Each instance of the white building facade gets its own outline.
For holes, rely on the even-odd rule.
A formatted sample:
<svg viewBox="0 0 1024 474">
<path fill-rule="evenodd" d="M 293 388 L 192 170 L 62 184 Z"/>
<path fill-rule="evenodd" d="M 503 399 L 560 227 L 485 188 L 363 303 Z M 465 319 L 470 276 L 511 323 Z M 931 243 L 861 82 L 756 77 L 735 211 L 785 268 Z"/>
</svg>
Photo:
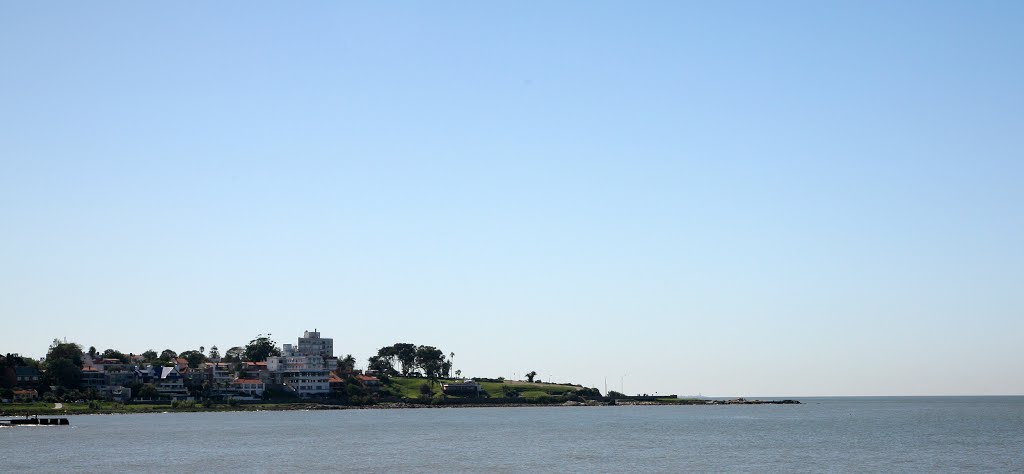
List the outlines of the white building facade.
<svg viewBox="0 0 1024 474">
<path fill-rule="evenodd" d="M 330 392 L 329 377 L 332 368 L 328 361 L 336 364 L 336 360 L 333 356 L 333 338 L 321 338 L 319 332 L 305 331 L 304 336 L 298 339 L 297 347 L 290 344 L 283 344 L 280 356 L 272 356 L 267 359 L 267 368 L 275 382 L 284 385 L 286 389 L 290 390 L 302 397 L 325 395 Z"/>
</svg>

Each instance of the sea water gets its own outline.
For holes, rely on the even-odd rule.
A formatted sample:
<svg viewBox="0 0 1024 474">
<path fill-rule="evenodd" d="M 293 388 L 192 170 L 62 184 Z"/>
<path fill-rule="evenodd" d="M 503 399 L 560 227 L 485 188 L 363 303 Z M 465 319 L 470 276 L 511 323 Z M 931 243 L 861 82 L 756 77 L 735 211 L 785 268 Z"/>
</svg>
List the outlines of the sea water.
<svg viewBox="0 0 1024 474">
<path fill-rule="evenodd" d="M 805 398 L 802 405 L 559 407 L 376 409 L 72 416 L 72 427 L 20 427 L 0 429 L 0 472 L 370 472 L 514 472 L 537 471 L 581 472 L 782 471 L 823 472 L 1024 472 L 1024 397 L 927 397 L 855 398 Z"/>
</svg>

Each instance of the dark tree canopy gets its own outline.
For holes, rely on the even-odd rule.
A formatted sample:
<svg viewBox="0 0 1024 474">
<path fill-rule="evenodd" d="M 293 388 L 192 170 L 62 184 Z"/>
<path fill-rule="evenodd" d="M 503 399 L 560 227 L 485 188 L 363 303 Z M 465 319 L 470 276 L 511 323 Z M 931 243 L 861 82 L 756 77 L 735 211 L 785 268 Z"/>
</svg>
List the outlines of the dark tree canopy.
<svg viewBox="0 0 1024 474">
<path fill-rule="evenodd" d="M 401 365 L 401 373 L 404 375 L 408 375 L 417 367 L 417 347 L 415 344 L 405 343 L 397 343 L 392 346 L 395 357 Z"/>
<path fill-rule="evenodd" d="M 177 357 L 177 353 L 170 349 L 165 349 L 160 353 L 159 359 L 165 362 L 169 362 Z"/>
<path fill-rule="evenodd" d="M 398 375 L 398 372 L 394 368 L 391 362 L 387 359 L 378 355 L 376 356 L 371 356 L 368 360 L 368 369 L 382 373 L 391 376 Z"/>
<path fill-rule="evenodd" d="M 60 358 L 49 361 L 48 359 L 47 368 L 45 375 L 45 381 L 47 385 L 57 386 L 72 389 L 79 388 L 81 377 L 81 369 L 70 360 L 65 358 Z"/>
<path fill-rule="evenodd" d="M 73 363 L 76 367 L 81 368 L 83 364 L 82 358 L 83 354 L 81 346 L 77 344 L 65 342 L 55 339 L 48 351 L 46 358 L 47 362 L 62 359 L 66 359 Z"/>
<path fill-rule="evenodd" d="M 380 348 L 377 355 L 370 358 L 368 368 L 390 375 L 396 375 L 400 372 L 395 367 L 396 363 L 400 365 L 401 375 L 406 376 L 413 374 L 418 370 L 422 371 L 424 375 L 430 378 L 437 378 L 443 376 L 449 376 L 451 369 L 451 362 L 446 360 L 444 352 L 432 346 L 419 346 L 408 343 L 398 343 Z"/>
<path fill-rule="evenodd" d="M 415 356 L 415 361 L 417 366 L 422 370 L 424 375 L 429 378 L 437 378 L 442 375 L 445 367 L 445 354 L 440 350 L 432 346 L 420 346 L 416 349 Z"/>
<path fill-rule="evenodd" d="M 217 346 L 215 345 L 210 348 L 209 353 L 209 359 L 211 359 L 216 360 L 221 358 L 221 356 Z"/>
<path fill-rule="evenodd" d="M 145 399 L 155 399 L 160 395 L 155 385 L 151 384 L 145 384 L 141 386 L 138 397 Z"/>
<path fill-rule="evenodd" d="M 597 388 L 581 388 L 576 391 L 576 394 L 582 397 L 600 398 L 602 395 Z"/>
<path fill-rule="evenodd" d="M 370 362 L 378 367 L 383 367 L 383 369 L 379 368 L 374 370 L 386 370 L 390 372 L 398 373 L 395 367 L 397 363 L 397 354 L 394 346 L 386 346 L 379 349 L 375 361 Z"/>
<path fill-rule="evenodd" d="M 355 369 L 356 360 L 351 354 L 347 354 L 343 359 L 339 360 L 339 368 L 343 371 L 351 371 Z"/>
<path fill-rule="evenodd" d="M 0 362 L 1 360 L 0 366 L 7 367 L 14 367 L 23 366 L 27 365 L 26 359 L 17 354 L 7 353 L 6 356 L 0 356 Z"/>
<path fill-rule="evenodd" d="M 150 349 L 142 353 L 142 356 L 145 361 L 150 362 L 157 360 L 159 356 L 154 350 Z"/>
<path fill-rule="evenodd" d="M 256 362 L 264 361 L 271 356 L 279 356 L 280 352 L 275 342 L 268 337 L 271 335 L 264 335 L 260 334 L 246 345 L 245 349 L 244 356 L 247 361 Z"/>
<path fill-rule="evenodd" d="M 245 349 L 242 347 L 236 346 L 227 350 L 224 355 L 224 361 L 229 362 L 237 362 L 241 360 L 245 353 Z"/>
<path fill-rule="evenodd" d="M 124 363 L 129 363 L 129 356 L 121 352 L 114 349 L 106 349 L 102 354 L 102 358 L 111 359 L 117 359 Z"/>
<path fill-rule="evenodd" d="M 179 356 L 188 360 L 188 364 L 190 368 L 198 368 L 206 359 L 202 352 L 198 351 L 191 350 L 182 352 Z"/>
<path fill-rule="evenodd" d="M 536 377 L 537 373 L 536 371 L 532 371 L 525 374 L 525 375 L 527 378 L 528 382 L 533 382 L 535 377 Z"/>
</svg>

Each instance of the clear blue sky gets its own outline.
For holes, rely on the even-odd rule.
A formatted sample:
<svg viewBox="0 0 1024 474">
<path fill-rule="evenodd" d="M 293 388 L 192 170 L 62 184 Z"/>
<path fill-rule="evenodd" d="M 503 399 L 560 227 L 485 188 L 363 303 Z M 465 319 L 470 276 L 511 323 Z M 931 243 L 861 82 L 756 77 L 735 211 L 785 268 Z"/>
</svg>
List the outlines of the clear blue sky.
<svg viewBox="0 0 1024 474">
<path fill-rule="evenodd" d="M 1024 2 L 528 2 L 500 3 L 250 2 L 180 3 L 0 2 L 0 351 L 41 357 L 53 338 L 130 352 L 240 346 L 261 332 L 287 343 L 314 327 L 361 361 L 394 341 L 427 344 L 456 353 L 455 366 L 468 375 L 509 377 L 536 369 L 540 377 L 637 392 L 719 395 L 1024 394 Z"/>
</svg>

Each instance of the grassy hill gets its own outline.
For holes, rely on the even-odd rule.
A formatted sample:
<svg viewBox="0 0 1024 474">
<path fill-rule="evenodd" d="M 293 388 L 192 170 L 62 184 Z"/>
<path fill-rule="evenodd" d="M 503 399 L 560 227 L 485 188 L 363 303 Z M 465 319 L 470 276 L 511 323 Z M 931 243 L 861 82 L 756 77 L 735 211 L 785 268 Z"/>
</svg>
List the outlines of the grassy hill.
<svg viewBox="0 0 1024 474">
<path fill-rule="evenodd" d="M 504 398 L 506 387 L 516 390 L 521 398 L 534 399 L 544 396 L 561 396 L 568 392 L 573 392 L 582 388 L 581 386 L 549 383 L 535 383 L 516 381 L 493 382 L 481 380 L 480 384 L 491 398 Z M 421 386 L 425 383 L 430 383 L 427 379 L 415 377 L 391 377 L 390 382 L 391 392 L 398 396 L 410 398 L 417 398 L 421 396 Z M 443 378 L 439 383 L 451 383 L 457 381 Z M 439 385 L 435 385 L 432 390 L 436 393 L 440 393 L 441 389 Z"/>
</svg>

